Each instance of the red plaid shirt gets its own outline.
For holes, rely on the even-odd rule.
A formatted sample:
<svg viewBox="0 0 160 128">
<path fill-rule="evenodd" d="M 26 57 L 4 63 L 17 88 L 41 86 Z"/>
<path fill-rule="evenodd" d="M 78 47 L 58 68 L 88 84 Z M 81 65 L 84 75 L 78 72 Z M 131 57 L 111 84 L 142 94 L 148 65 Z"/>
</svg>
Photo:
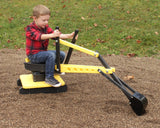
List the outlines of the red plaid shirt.
<svg viewBox="0 0 160 128">
<path fill-rule="evenodd" d="M 41 51 L 47 51 L 49 40 L 50 39 L 45 40 L 41 40 L 41 35 L 43 34 L 47 34 L 55 32 L 47 25 L 46 25 L 45 29 L 42 29 L 38 27 L 35 23 L 36 22 L 32 22 L 31 24 L 26 27 L 26 54 L 28 55 L 26 56 L 35 54 Z"/>
</svg>

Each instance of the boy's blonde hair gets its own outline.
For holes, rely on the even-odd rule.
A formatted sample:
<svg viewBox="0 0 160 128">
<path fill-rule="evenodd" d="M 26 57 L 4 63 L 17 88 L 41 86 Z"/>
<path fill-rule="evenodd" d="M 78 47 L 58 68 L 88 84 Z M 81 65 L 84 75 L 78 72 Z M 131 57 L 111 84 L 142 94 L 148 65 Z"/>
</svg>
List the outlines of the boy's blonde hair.
<svg viewBox="0 0 160 128">
<path fill-rule="evenodd" d="M 42 5 L 38 5 L 34 7 L 33 10 L 33 16 L 37 17 L 38 18 L 40 16 L 46 15 L 50 15 L 52 13 L 50 11 L 46 6 Z"/>
</svg>

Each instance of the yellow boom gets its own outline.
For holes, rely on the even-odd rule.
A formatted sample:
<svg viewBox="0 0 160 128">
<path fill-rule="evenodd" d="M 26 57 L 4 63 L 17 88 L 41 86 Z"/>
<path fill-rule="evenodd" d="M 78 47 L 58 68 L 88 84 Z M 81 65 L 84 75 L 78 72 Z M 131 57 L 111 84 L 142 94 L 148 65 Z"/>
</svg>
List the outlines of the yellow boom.
<svg viewBox="0 0 160 128">
<path fill-rule="evenodd" d="M 64 40 L 60 39 L 60 44 L 62 44 L 66 46 L 70 47 L 77 50 L 90 55 L 95 57 L 99 57 L 99 53 L 85 48 L 77 45 Z"/>
</svg>

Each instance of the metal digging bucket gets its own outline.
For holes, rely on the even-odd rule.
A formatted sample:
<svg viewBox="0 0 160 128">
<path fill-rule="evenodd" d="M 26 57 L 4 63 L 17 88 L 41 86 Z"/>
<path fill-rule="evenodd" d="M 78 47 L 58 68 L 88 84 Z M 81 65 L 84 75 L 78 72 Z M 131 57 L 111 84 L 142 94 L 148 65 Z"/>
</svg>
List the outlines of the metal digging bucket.
<svg viewBox="0 0 160 128">
<path fill-rule="evenodd" d="M 129 104 L 130 104 L 133 110 L 138 116 L 142 115 L 146 112 L 145 110 L 148 104 L 147 98 L 143 95 L 138 92 L 134 91 L 130 86 L 125 83 L 114 74 L 111 74 L 111 77 L 110 77 L 100 70 L 99 71 L 100 73 L 113 83 L 118 87 L 119 87 L 129 100 Z M 133 94 L 133 95 L 128 92 L 127 90 L 131 91 Z"/>
<path fill-rule="evenodd" d="M 148 102 L 145 96 L 144 96 L 138 92 L 135 92 L 132 96 L 130 100 L 130 104 L 133 110 L 136 114 L 140 116 L 141 115 L 143 115 L 146 111 L 145 110 L 148 104 Z"/>
</svg>

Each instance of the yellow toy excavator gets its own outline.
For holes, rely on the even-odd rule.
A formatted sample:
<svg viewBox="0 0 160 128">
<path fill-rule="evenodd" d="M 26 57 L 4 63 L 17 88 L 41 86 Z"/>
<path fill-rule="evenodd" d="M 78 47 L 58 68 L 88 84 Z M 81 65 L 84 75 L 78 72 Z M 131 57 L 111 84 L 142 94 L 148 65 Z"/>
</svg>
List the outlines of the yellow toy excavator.
<svg viewBox="0 0 160 128">
<path fill-rule="evenodd" d="M 20 77 L 17 81 L 17 85 L 20 86 L 19 93 L 22 94 L 43 93 L 56 93 L 63 92 L 67 91 L 67 86 L 63 80 L 60 76 L 61 73 L 97 73 L 101 74 L 119 88 L 125 95 L 129 100 L 129 103 L 133 110 L 137 115 L 141 115 L 145 113 L 145 109 L 148 105 L 148 101 L 146 97 L 133 89 L 118 77 L 115 74 L 115 68 L 111 67 L 107 64 L 103 58 L 99 53 L 85 48 L 75 44 L 76 40 L 75 38 L 78 33 L 78 30 L 75 30 L 75 34 L 71 42 L 71 43 L 67 41 L 57 38 L 56 39 L 56 61 L 55 72 L 56 72 L 54 77 L 61 83 L 61 87 L 55 88 L 46 83 L 45 82 L 45 64 L 32 64 L 28 58 L 25 59 L 25 69 L 29 70 L 33 73 L 29 74 L 24 74 L 20 75 Z M 103 66 L 80 65 L 68 64 L 73 50 L 73 49 L 75 49 L 82 52 L 92 56 L 98 58 L 99 60 Z M 69 47 L 68 53 L 65 60 L 64 64 L 60 64 L 60 44 L 64 45 Z"/>
</svg>

